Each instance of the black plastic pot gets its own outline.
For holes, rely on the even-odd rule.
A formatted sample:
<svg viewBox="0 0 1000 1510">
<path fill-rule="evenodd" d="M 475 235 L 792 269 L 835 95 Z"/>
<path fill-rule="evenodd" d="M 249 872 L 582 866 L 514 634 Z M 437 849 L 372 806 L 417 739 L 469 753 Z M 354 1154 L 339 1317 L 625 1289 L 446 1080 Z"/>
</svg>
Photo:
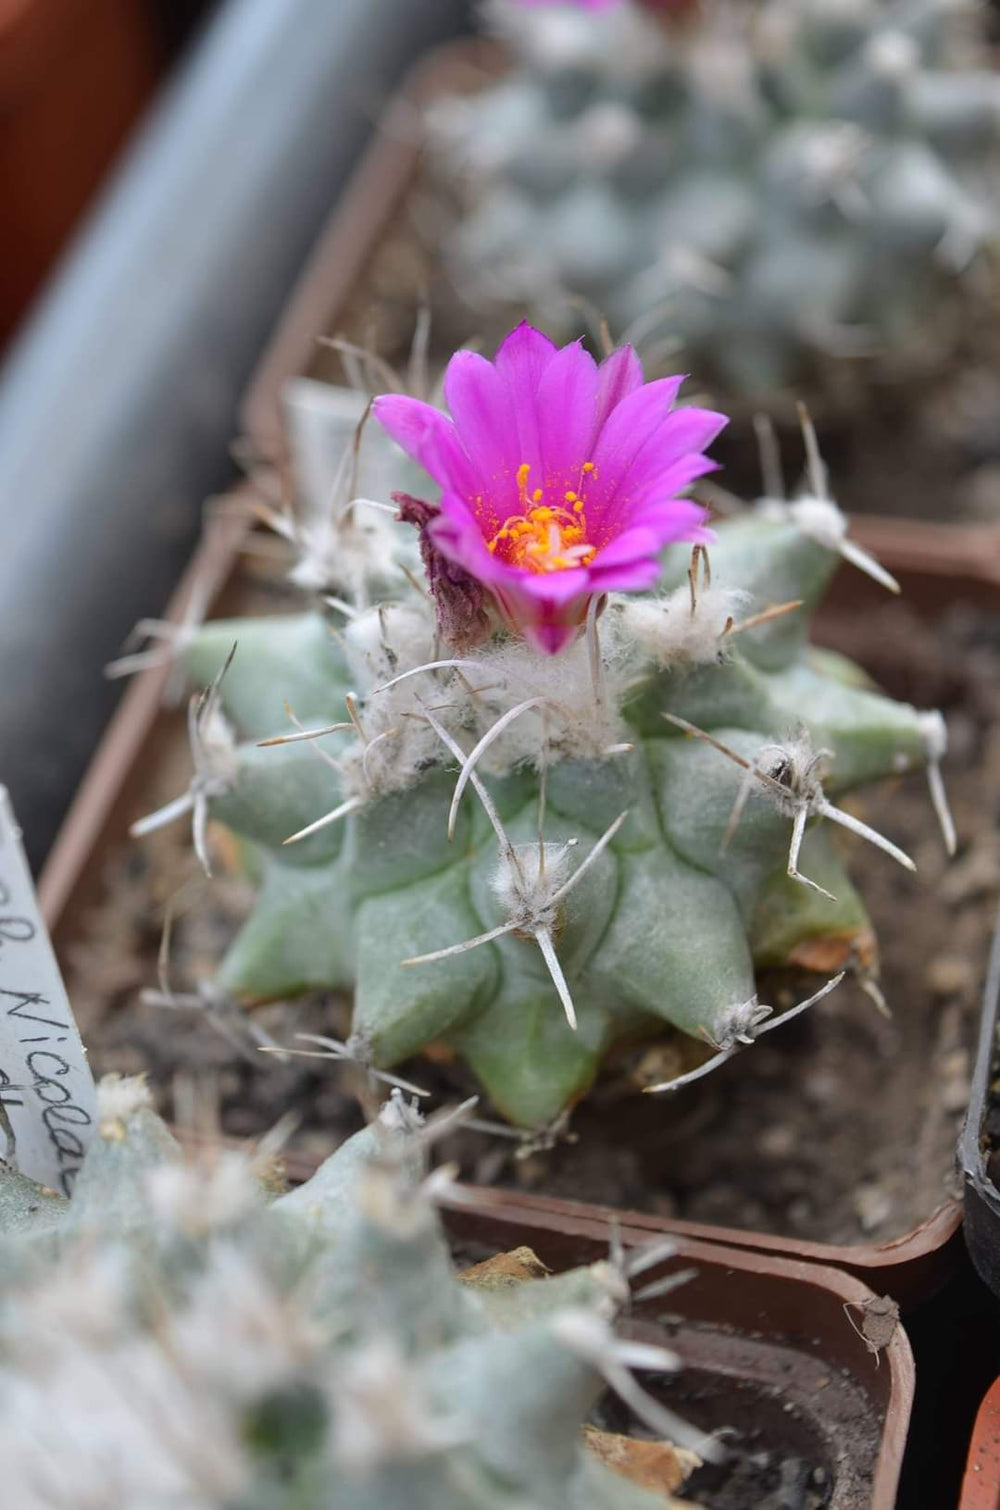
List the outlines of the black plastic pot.
<svg viewBox="0 0 1000 1510">
<path fill-rule="evenodd" d="M 990 1089 L 995 1076 L 998 1048 L 997 1031 L 1000 1014 L 1000 925 L 999 921 L 992 948 L 983 1004 L 976 1060 L 967 1115 L 959 1143 L 959 1161 L 964 1179 L 963 1224 L 969 1253 L 980 1276 L 995 1295 L 1000 1296 L 1000 1190 L 995 1182 L 997 1171 L 992 1165 L 987 1138 L 987 1120 L 990 1110 Z"/>
</svg>

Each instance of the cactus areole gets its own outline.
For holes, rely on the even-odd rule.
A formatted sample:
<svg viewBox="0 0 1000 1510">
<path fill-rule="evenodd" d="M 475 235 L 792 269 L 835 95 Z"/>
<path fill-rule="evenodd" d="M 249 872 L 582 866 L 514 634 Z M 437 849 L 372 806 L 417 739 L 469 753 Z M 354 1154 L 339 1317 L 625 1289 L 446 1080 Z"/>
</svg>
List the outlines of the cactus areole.
<svg viewBox="0 0 1000 1510">
<path fill-rule="evenodd" d="M 708 531 L 703 507 L 677 495 L 712 466 L 704 454 L 723 417 L 678 403 L 679 378 L 645 383 L 637 355 L 626 347 L 597 365 L 578 344 L 556 349 L 537 329 L 518 327 L 491 361 L 460 351 L 446 372 L 448 415 L 412 398 L 381 396 L 360 440 L 384 478 L 398 477 L 402 514 L 387 522 L 387 497 L 338 501 L 331 537 L 371 516 L 379 526 L 351 556 L 355 595 L 291 617 L 209 623 L 185 647 L 187 671 L 209 690 L 191 713 L 197 768 L 190 792 L 163 813 L 194 809 L 201 853 L 208 816 L 239 834 L 260 892 L 212 987 L 248 1004 L 309 989 L 354 990 L 352 1054 L 381 1070 L 441 1041 L 469 1064 L 500 1112 L 523 1127 L 544 1127 L 587 1091 L 608 1048 L 673 1026 L 696 1074 L 752 1042 L 771 1022 L 755 991 L 756 966 L 852 967 L 876 994 L 876 949 L 863 902 L 842 861 L 913 865 L 891 842 L 837 805 L 851 788 L 916 768 L 929 769 L 936 806 L 948 823 L 937 765 L 945 745 L 941 718 L 880 696 L 856 666 L 808 645 L 808 621 L 843 556 L 895 586 L 848 538 L 813 445 L 808 496 L 764 502 Z M 396 441 L 429 473 L 421 488 Z M 432 594 L 418 580 L 422 555 Z"/>
</svg>

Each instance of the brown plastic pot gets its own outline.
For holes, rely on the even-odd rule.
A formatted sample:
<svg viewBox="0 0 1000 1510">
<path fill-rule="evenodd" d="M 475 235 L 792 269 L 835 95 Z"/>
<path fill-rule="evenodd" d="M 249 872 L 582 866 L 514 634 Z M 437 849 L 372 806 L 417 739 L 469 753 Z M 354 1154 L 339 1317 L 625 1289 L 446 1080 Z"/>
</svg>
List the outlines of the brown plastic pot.
<svg viewBox="0 0 1000 1510">
<path fill-rule="evenodd" d="M 693 1265 L 694 1276 L 665 1299 L 634 1303 L 629 1328 L 636 1335 L 662 1339 L 665 1312 L 669 1314 L 666 1339 L 684 1362 L 669 1402 L 705 1430 L 729 1425 L 760 1434 L 761 1445 L 817 1457 L 830 1478 L 830 1510 L 890 1510 L 894 1507 L 914 1388 L 913 1356 L 902 1325 L 897 1324 L 885 1349 L 874 1354 L 852 1328 L 847 1312 L 860 1319 L 876 1297 L 855 1278 L 828 1267 L 699 1241 L 679 1233 L 676 1254 L 649 1274 L 653 1278 Z M 462 1203 L 445 1212 L 451 1238 L 493 1252 L 527 1244 L 554 1271 L 606 1257 L 616 1229 L 626 1248 L 649 1242 L 650 1230 L 590 1209 L 586 1215 L 500 1193 L 479 1191 L 472 1206 Z M 696 1482 L 687 1492 L 697 1499 Z"/>
<path fill-rule="evenodd" d="M 42 910 L 59 952 L 65 952 L 79 935 L 79 917 L 100 892 L 104 859 L 126 840 L 129 821 L 141 805 L 144 776 L 164 728 L 161 700 L 167 669 L 149 670 L 132 681 L 111 721 L 47 861 L 38 886 Z M 935 1293 L 951 1271 L 961 1250 L 961 1206 L 956 1200 L 944 1203 L 911 1232 L 890 1243 L 835 1245 L 700 1223 L 666 1220 L 652 1215 L 523 1194 L 515 1201 L 524 1221 L 594 1224 L 617 1220 L 648 1236 L 668 1232 L 696 1242 L 717 1242 L 761 1258 L 774 1255 L 843 1269 L 881 1294 L 891 1294 L 905 1311 Z M 216 613 L 226 613 L 228 596 L 235 585 L 240 549 L 249 525 L 236 507 L 225 507 L 215 515 L 168 609 L 168 617 L 179 619 L 195 582 Z M 833 603 L 851 605 L 858 574 L 841 572 L 833 589 Z M 903 576 L 904 591 L 919 593 L 919 583 Z M 246 496 L 244 489 L 231 502 Z"/>
<path fill-rule="evenodd" d="M 481 75 L 491 50 L 461 43 L 424 63 L 403 95 L 390 107 L 381 130 L 290 300 L 286 313 L 253 381 L 244 406 L 244 420 L 258 453 L 279 460 L 285 447 L 279 396 L 288 377 L 308 370 L 317 332 L 330 329 L 348 309 L 375 238 L 397 209 L 420 154 L 413 132 L 414 100 Z M 52 851 L 41 880 L 41 903 L 60 947 L 70 940 L 78 908 L 94 895 L 103 856 L 126 836 L 131 794 L 140 788 L 144 758 L 154 742 L 164 674 L 152 671 L 137 679 L 126 693 Z M 909 1308 L 931 1295 L 950 1273 L 961 1247 L 961 1206 L 951 1200 L 930 1213 L 914 1230 L 890 1243 L 835 1245 L 695 1223 L 665 1222 L 655 1216 L 626 1212 L 624 1220 L 648 1232 L 670 1231 L 760 1254 L 773 1254 L 840 1267 Z M 994 532 L 869 518 L 855 521 L 852 533 L 878 552 L 900 578 L 908 601 L 930 616 L 958 600 L 996 603 L 1000 572 L 1000 535 L 988 550 Z M 242 526 L 230 518 L 217 520 L 193 561 L 172 607 L 179 613 L 193 580 L 202 580 L 222 593 L 234 572 Z M 862 612 L 884 600 L 884 591 L 858 572 L 839 572 L 830 599 L 830 614 Z M 524 1196 L 524 1208 L 607 1220 L 608 1210 Z"/>
<path fill-rule="evenodd" d="M 317 333 L 331 330 L 348 313 L 378 237 L 400 209 L 420 159 L 416 106 L 446 90 L 471 88 L 496 66 L 496 48 L 480 43 L 457 43 L 427 57 L 386 112 L 380 129 L 322 235 L 249 388 L 243 408 L 243 421 L 258 454 L 279 463 L 286 456 L 280 397 L 286 380 L 311 369 Z M 93 898 L 104 855 L 125 837 L 133 793 L 140 789 L 144 759 L 155 743 L 164 673 L 150 672 L 137 679 L 125 694 L 46 865 L 40 886 L 43 909 L 60 947 L 70 941 L 79 907 Z M 834 1245 L 695 1223 L 669 1222 L 641 1213 L 615 1213 L 632 1227 L 651 1233 L 669 1230 L 697 1241 L 716 1241 L 752 1254 L 775 1255 L 843 1268 L 881 1293 L 891 1293 L 905 1310 L 931 1295 L 948 1276 L 961 1249 L 961 1205 L 949 1200 L 912 1231 L 891 1243 Z M 930 617 L 957 602 L 997 606 L 1000 583 L 1000 527 L 940 525 L 868 516 L 852 520 L 852 534 L 880 557 L 899 577 L 908 602 Z M 214 610 L 225 611 L 224 593 L 233 576 L 243 528 L 233 517 L 217 518 L 178 590 L 172 609 L 179 613 L 195 578 L 220 593 Z M 884 591 L 858 572 L 841 571 L 821 617 L 860 613 L 884 601 Z M 559 1212 L 561 1220 L 608 1220 L 612 1213 L 602 1208 L 521 1195 L 521 1210 L 541 1215 Z"/>
<path fill-rule="evenodd" d="M 958 1510 L 1000 1510 L 1000 1378 L 991 1387 L 984 1398 L 977 1414 L 969 1447 Z"/>
<path fill-rule="evenodd" d="M 828 1510 L 894 1510 L 915 1391 L 914 1357 L 903 1324 L 893 1320 L 875 1341 L 864 1340 L 865 1314 L 880 1298 L 854 1277 L 827 1266 L 736 1249 L 677 1230 L 673 1253 L 642 1273 L 642 1286 L 685 1270 L 685 1280 L 665 1298 L 632 1299 L 626 1320 L 615 1328 L 624 1335 L 670 1346 L 683 1365 L 673 1381 L 656 1385 L 653 1391 L 702 1431 L 732 1427 L 769 1453 L 802 1456 L 826 1472 Z M 628 1215 L 590 1207 L 530 1200 L 511 1192 L 466 1186 L 440 1202 L 445 1229 L 461 1267 L 527 1245 L 553 1273 L 607 1259 L 613 1246 L 638 1249 L 651 1243 L 649 1228 L 633 1225 Z M 307 1180 L 321 1161 L 293 1150 L 282 1155 L 285 1174 L 294 1184 Z M 182 1132 L 182 1141 L 194 1149 L 206 1145 L 202 1135 Z M 696 1479 L 684 1489 L 698 1498 Z"/>
</svg>

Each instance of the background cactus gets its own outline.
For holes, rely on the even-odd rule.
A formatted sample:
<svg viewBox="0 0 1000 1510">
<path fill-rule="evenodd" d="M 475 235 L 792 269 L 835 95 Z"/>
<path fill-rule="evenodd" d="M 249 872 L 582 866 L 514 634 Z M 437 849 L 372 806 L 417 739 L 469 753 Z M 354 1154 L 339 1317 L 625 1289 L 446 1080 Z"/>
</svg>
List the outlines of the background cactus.
<svg viewBox="0 0 1000 1510">
<path fill-rule="evenodd" d="M 444 101 L 431 112 L 432 137 L 440 158 L 460 181 L 464 212 L 445 247 L 457 284 L 475 310 L 500 297 L 535 311 L 549 328 L 576 333 L 583 299 L 619 333 L 643 335 L 651 355 L 660 336 L 682 342 L 685 363 L 727 394 L 758 399 L 789 387 L 849 397 L 834 368 L 844 356 L 878 357 L 903 374 L 935 365 L 990 307 L 990 281 L 980 253 L 995 243 L 1000 79 L 987 65 L 976 12 L 945 0 L 754 0 L 693 4 L 658 19 L 635 2 L 595 14 L 568 5 L 537 9 L 497 0 L 488 12 L 515 55 L 513 69 L 483 92 Z"/>
<path fill-rule="evenodd" d="M 580 1429 L 611 1373 L 656 1428 L 670 1417 L 626 1372 L 631 1361 L 660 1370 L 673 1366 L 668 1353 L 616 1342 L 609 1324 L 628 1295 L 627 1261 L 483 1291 L 454 1277 L 444 1234 L 424 1174 L 428 1130 L 398 1097 L 384 1108 L 377 1122 L 339 1149 L 306 1185 L 272 1200 L 276 1176 L 246 1155 L 217 1151 L 192 1164 L 151 1109 L 141 1082 L 111 1080 L 101 1085 L 98 1127 L 70 1204 L 0 1165 L 0 1436 L 8 1502 L 22 1510 L 63 1510 L 72 1505 L 124 1510 L 184 1505 L 192 1510 L 505 1510 L 653 1510 L 669 1502 L 608 1470 L 583 1445 Z"/>
<path fill-rule="evenodd" d="M 844 552 L 846 522 L 831 500 L 815 495 L 790 503 L 774 499 L 722 525 L 708 560 L 680 546 L 667 551 L 662 593 L 612 597 L 570 648 L 549 657 L 505 632 L 458 656 L 439 640 L 434 604 L 392 559 L 401 524 L 386 522 L 388 553 L 370 575 L 391 582 L 392 597 L 367 608 L 330 607 L 283 618 L 208 623 L 187 648 L 184 663 L 197 683 L 217 682 L 195 721 L 197 748 L 207 747 L 198 720 L 212 719 L 216 764 L 199 770 L 187 799 L 240 836 L 243 861 L 260 882 L 256 907 L 224 960 L 215 988 L 247 1003 L 316 988 L 354 990 L 352 1054 L 384 1069 L 442 1040 L 468 1062 L 504 1116 L 529 1128 L 547 1125 L 587 1090 L 608 1047 L 672 1026 L 687 1038 L 692 1068 L 753 1040 L 769 1014 L 756 998 L 755 967 L 834 960 L 857 969 L 873 990 L 878 967 L 870 924 L 826 824 L 854 821 L 831 805 L 856 786 L 926 765 L 936 772 L 944 741 L 941 720 L 878 695 L 854 665 L 808 646 L 808 622 Z M 731 754 L 689 736 L 692 727 L 714 736 Z M 361 447 L 392 448 L 371 426 Z M 789 843 L 802 841 L 797 877 Z"/>
</svg>

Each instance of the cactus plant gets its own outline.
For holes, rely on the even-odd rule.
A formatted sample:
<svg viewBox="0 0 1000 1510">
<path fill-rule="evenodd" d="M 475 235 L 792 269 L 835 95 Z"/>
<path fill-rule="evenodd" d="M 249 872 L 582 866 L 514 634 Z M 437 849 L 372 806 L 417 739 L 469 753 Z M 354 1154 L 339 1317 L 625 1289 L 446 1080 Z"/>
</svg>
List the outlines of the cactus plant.
<svg viewBox="0 0 1000 1510">
<path fill-rule="evenodd" d="M 273 1197 L 275 1180 L 247 1155 L 224 1150 L 190 1161 L 151 1108 L 143 1082 L 111 1078 L 99 1088 L 99 1124 L 69 1203 L 0 1165 L 0 1436 L 7 1503 L 21 1510 L 97 1509 L 292 1510 L 655 1510 L 669 1501 L 608 1470 L 585 1448 L 580 1428 L 609 1379 L 655 1430 L 693 1436 L 631 1376 L 630 1366 L 663 1371 L 677 1365 L 665 1349 L 617 1341 L 610 1324 L 628 1296 L 628 1275 L 657 1257 L 653 1253 L 492 1290 L 457 1281 L 433 1198 L 447 1174 L 424 1175 L 425 1152 L 433 1130 L 397 1094 L 374 1124 L 344 1145 L 300 1189 Z"/>
<path fill-rule="evenodd" d="M 710 532 L 701 506 L 674 495 L 711 466 L 701 449 L 721 427 L 721 416 L 675 404 L 679 379 L 645 383 L 635 353 L 625 347 L 598 367 L 578 344 L 560 349 L 525 325 L 505 341 L 494 364 L 468 351 L 452 359 L 444 388 L 455 420 L 423 402 L 394 394 L 376 400 L 377 448 L 399 439 L 444 490 L 439 503 L 398 494 L 402 530 L 419 539 L 433 594 L 397 571 L 391 598 L 366 608 L 345 603 L 284 618 L 208 623 L 184 654 L 189 672 L 212 689 L 194 703 L 196 775 L 187 795 L 135 827 L 140 832 L 193 806 L 200 850 L 207 815 L 236 832 L 260 885 L 255 908 L 224 960 L 214 990 L 248 1002 L 315 988 L 354 990 L 352 1053 L 382 1070 L 441 1040 L 467 1061 L 505 1117 L 526 1127 L 545 1127 L 586 1091 L 609 1047 L 673 1025 L 688 1043 L 693 1071 L 716 1064 L 771 1025 L 755 986 L 755 967 L 837 959 L 877 990 L 874 941 L 863 903 L 831 839 L 831 826 L 852 829 L 911 868 L 909 857 L 837 805 L 843 793 L 883 777 L 927 766 L 940 812 L 944 723 L 872 691 L 858 667 L 808 646 L 808 622 L 843 554 L 894 584 L 850 542 L 813 450 L 813 495 L 790 502 L 775 498 Z"/>
<path fill-rule="evenodd" d="M 865 357 L 876 371 L 932 370 L 991 308 L 987 249 L 995 245 L 1000 79 L 987 65 L 975 15 L 947 0 L 737 0 L 664 6 L 641 0 L 588 11 L 571 5 L 539 8 L 498 0 L 489 11 L 515 58 L 509 72 L 479 93 L 441 100 L 430 112 L 431 136 L 444 171 L 460 185 L 462 211 L 446 238 L 445 253 L 458 286 L 476 311 L 499 298 L 529 309 L 550 328 L 571 331 L 587 302 L 618 331 L 680 341 L 686 365 L 727 395 L 760 401 L 792 388 L 847 400 L 838 365 L 844 356 Z"/>
</svg>

